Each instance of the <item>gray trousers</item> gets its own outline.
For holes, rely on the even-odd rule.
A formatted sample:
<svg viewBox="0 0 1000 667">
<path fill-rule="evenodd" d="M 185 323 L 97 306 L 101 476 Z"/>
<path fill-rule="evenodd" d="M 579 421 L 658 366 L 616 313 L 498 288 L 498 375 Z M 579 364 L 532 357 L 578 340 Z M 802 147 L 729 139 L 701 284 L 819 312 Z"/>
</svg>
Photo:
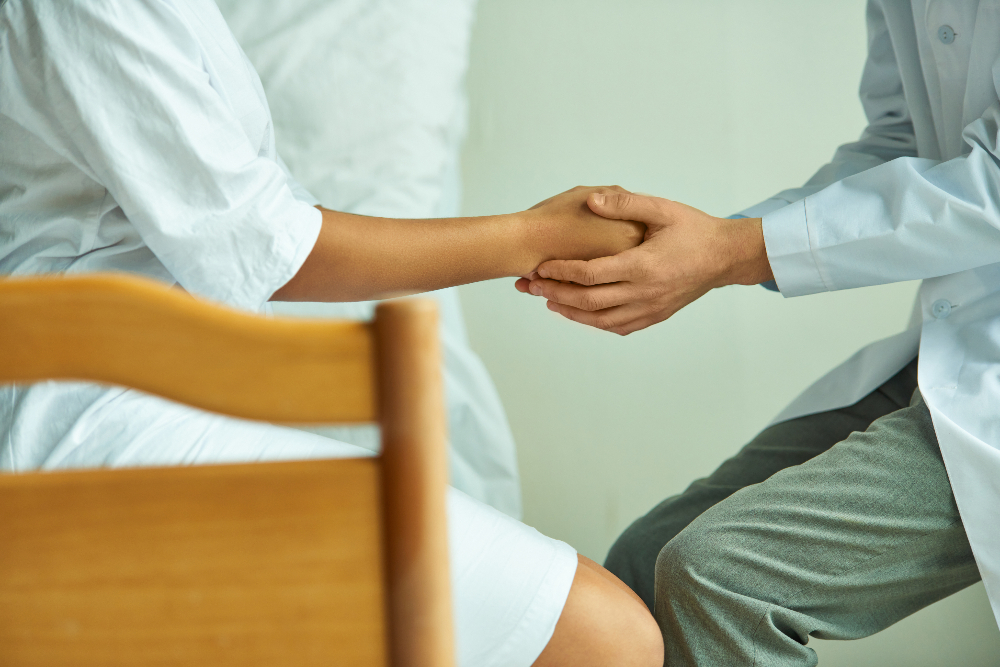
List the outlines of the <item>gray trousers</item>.
<svg viewBox="0 0 1000 667">
<path fill-rule="evenodd" d="M 981 579 L 957 509 L 929 415 L 917 388 L 915 361 L 854 406 L 796 419 L 769 427 L 708 477 L 693 482 L 683 493 L 667 499 L 630 526 L 614 543 L 605 566 L 633 588 L 652 610 L 664 634 L 666 666 L 816 666 L 816 653 L 805 645 L 810 636 L 827 639 L 853 639 L 871 635 L 922 608 Z"/>
</svg>

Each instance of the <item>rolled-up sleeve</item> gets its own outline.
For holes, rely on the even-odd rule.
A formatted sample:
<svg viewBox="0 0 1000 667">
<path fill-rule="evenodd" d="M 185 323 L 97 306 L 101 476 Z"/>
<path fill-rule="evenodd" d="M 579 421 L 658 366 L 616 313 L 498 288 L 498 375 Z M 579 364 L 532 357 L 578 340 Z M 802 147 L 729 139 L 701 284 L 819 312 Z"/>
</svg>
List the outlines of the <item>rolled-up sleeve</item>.
<svg viewBox="0 0 1000 667">
<path fill-rule="evenodd" d="M 5 7 L 31 29 L 11 32 L 0 46 L 14 52 L 6 60 L 20 85 L 6 87 L 14 98 L 0 102 L 0 111 L 53 144 L 52 148 L 105 188 L 145 243 L 185 290 L 241 308 L 257 309 L 294 276 L 314 246 L 321 224 L 321 212 L 293 194 L 287 172 L 250 140 L 243 124 L 255 120 L 236 116 L 197 37 L 169 0 L 134 0 L 126 3 L 107 0 L 42 0 Z"/>
</svg>

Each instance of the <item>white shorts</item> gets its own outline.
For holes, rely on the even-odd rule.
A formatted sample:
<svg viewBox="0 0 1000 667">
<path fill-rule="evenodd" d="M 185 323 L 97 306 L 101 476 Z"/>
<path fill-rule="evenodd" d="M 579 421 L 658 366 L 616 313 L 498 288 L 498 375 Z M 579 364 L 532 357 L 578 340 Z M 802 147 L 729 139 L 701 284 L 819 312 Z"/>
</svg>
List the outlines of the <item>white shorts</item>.
<svg viewBox="0 0 1000 667">
<path fill-rule="evenodd" d="M 368 450 L 306 432 L 266 424 L 242 421 L 199 411 L 134 391 L 74 383 L 42 383 L 28 387 L 0 387 L 0 469 L 14 471 L 105 466 L 112 467 L 249 462 L 253 461 L 372 456 Z M 550 639 L 567 598 L 578 564 L 575 550 L 454 489 L 449 489 L 447 504 L 458 662 L 459 667 L 529 667 Z"/>
</svg>

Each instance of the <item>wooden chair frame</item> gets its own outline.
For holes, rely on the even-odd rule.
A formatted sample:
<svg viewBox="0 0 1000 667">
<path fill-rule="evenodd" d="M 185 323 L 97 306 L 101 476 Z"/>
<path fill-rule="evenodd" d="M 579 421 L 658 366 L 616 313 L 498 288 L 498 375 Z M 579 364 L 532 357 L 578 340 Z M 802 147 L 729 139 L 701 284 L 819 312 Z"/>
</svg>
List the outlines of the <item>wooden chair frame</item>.
<svg viewBox="0 0 1000 667">
<path fill-rule="evenodd" d="M 376 421 L 381 427 L 382 453 L 376 458 L 209 466 L 0 474 L 0 666 L 214 665 L 392 665 L 396 667 L 450 667 L 454 660 L 445 512 L 446 483 L 445 422 L 436 311 L 433 301 L 405 300 L 380 304 L 373 323 L 267 319 L 213 305 L 145 279 L 112 275 L 15 278 L 0 281 L 0 383 L 27 383 L 53 379 L 96 381 L 130 387 L 231 416 L 281 422 L 346 423 Z"/>
</svg>

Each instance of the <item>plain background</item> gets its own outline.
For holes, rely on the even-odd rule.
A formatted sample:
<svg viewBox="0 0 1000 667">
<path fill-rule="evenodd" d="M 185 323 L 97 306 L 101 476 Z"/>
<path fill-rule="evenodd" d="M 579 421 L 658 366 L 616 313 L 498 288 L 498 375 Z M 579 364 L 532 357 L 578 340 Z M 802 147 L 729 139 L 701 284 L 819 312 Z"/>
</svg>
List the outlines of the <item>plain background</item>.
<svg viewBox="0 0 1000 667">
<path fill-rule="evenodd" d="M 678 200 L 725 216 L 804 181 L 830 157 L 838 144 L 857 138 L 865 122 L 856 93 L 866 45 L 863 0 L 669 0 L 482 0 L 473 39 L 468 85 L 471 108 L 469 135 L 463 158 L 465 214 L 491 214 L 522 209 L 577 184 L 613 184 Z M 805 387 L 867 342 L 901 331 L 908 319 L 917 285 L 903 284 L 786 300 L 761 288 L 731 287 L 713 292 L 667 322 L 624 338 L 572 324 L 547 311 L 542 301 L 515 292 L 511 279 L 461 288 L 472 342 L 495 378 L 517 441 L 523 480 L 526 522 L 601 562 L 613 540 L 632 520 L 733 453 Z M 855 642 L 814 642 L 823 666 L 956 665 L 972 667 L 1000 665 L 1000 637 L 980 584 L 905 620 L 877 637 Z"/>
</svg>

